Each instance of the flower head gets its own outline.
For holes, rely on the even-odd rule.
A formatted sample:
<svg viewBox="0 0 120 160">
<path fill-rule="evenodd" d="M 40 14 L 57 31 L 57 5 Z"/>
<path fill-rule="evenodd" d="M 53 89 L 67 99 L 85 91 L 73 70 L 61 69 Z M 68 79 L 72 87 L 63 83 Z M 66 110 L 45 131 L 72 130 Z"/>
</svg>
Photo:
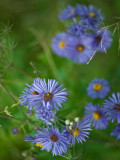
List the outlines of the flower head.
<svg viewBox="0 0 120 160">
<path fill-rule="evenodd" d="M 41 150 L 45 150 L 49 152 L 51 150 L 52 150 L 52 154 L 55 155 L 61 155 L 66 152 L 67 152 L 68 144 L 69 146 L 69 141 L 64 132 L 61 132 L 57 129 L 59 128 L 54 127 L 50 128 L 41 128 L 40 132 L 39 130 L 37 134 L 35 134 L 35 138 L 30 136 L 27 136 L 25 139 L 25 141 L 32 141 L 33 143 L 37 143 L 41 145 L 41 147 L 42 145 Z"/>
<path fill-rule="evenodd" d="M 120 94 L 118 91 L 116 96 L 114 92 L 112 95 L 112 97 L 110 97 L 106 100 L 105 101 L 103 105 L 104 106 L 104 110 L 106 113 L 106 115 L 110 121 L 111 120 L 113 123 L 115 120 L 115 118 L 118 122 L 119 124 L 120 122 Z"/>
<path fill-rule="evenodd" d="M 21 104 L 26 106 L 28 105 L 31 110 L 32 105 L 33 106 L 37 106 L 35 105 L 41 104 L 41 106 L 44 106 L 49 109 L 50 108 L 56 108 L 58 111 L 60 106 L 61 107 L 62 102 L 66 101 L 67 98 L 64 96 L 68 94 L 62 86 L 63 85 L 59 85 L 59 84 L 56 80 L 52 79 L 48 79 L 48 81 L 47 83 L 45 79 L 35 78 L 31 86 L 27 85 L 29 87 L 24 89 L 26 90 L 22 92 L 24 93 L 20 96 L 21 102 Z"/>
<path fill-rule="evenodd" d="M 117 137 L 116 138 L 116 140 L 120 140 L 120 124 L 118 124 L 115 129 L 114 128 L 110 135 L 113 136 Z"/>
<path fill-rule="evenodd" d="M 35 108 L 36 112 L 36 117 L 41 119 L 42 120 L 44 121 L 42 122 L 48 124 L 46 125 L 51 125 L 52 123 L 50 122 L 55 122 L 55 118 L 54 120 L 55 114 L 57 112 L 50 110 L 52 109 L 47 109 L 46 107 L 39 105 L 38 104 Z"/>
<path fill-rule="evenodd" d="M 66 131 L 65 132 L 69 138 L 69 140 L 73 143 L 71 144 L 75 144 L 76 140 L 77 140 L 78 143 L 83 143 L 81 142 L 86 141 L 85 138 L 88 137 L 90 129 L 91 131 L 92 129 L 91 128 L 91 124 L 86 120 L 84 120 L 80 122 L 77 121 L 75 124 L 71 125 L 67 125 L 66 127 Z"/>
<path fill-rule="evenodd" d="M 95 78 L 95 79 L 92 80 L 87 89 L 88 94 L 91 98 L 95 99 L 96 98 L 101 98 L 101 99 L 107 96 L 110 90 L 110 88 L 109 84 L 107 80 Z"/>
<path fill-rule="evenodd" d="M 67 55 L 68 57 L 69 58 L 78 63 L 87 63 L 93 55 L 94 53 L 93 49 L 91 47 L 91 43 L 92 41 L 91 37 L 88 37 L 83 35 L 79 37 L 75 36 L 71 36 L 73 35 L 69 36 L 68 40 L 66 44 L 66 49 L 67 49 L 69 54 Z"/>
<path fill-rule="evenodd" d="M 55 53 L 56 54 L 60 56 L 65 57 L 67 53 L 66 47 L 66 43 L 68 35 L 69 34 L 64 33 L 60 33 L 56 35 L 57 36 L 53 38 L 52 43 L 52 48 Z"/>
<path fill-rule="evenodd" d="M 88 24 L 88 26 L 92 27 L 90 28 L 98 26 L 99 23 L 101 26 L 102 23 L 102 19 L 103 21 L 104 17 L 100 10 L 98 10 L 95 6 L 91 5 L 87 7 L 88 6 L 82 5 L 77 5 L 76 7 L 76 11 L 78 15 L 80 15 L 83 21 L 85 21 L 86 24 Z"/>
<path fill-rule="evenodd" d="M 102 109 L 99 105 L 92 105 L 92 103 L 88 103 L 85 108 L 86 109 L 85 113 L 86 111 L 85 119 L 87 119 L 91 122 L 93 127 L 95 127 L 95 129 L 106 129 L 107 125 L 108 125 L 108 121 L 106 115 L 105 117 L 105 112 L 103 111 L 103 107 Z"/>
<path fill-rule="evenodd" d="M 60 15 L 59 13 L 59 18 L 63 20 L 69 19 L 73 18 L 77 16 L 76 9 L 76 8 L 71 6 L 70 4 L 68 7 L 67 5 L 67 8 L 62 11 Z"/>
<path fill-rule="evenodd" d="M 94 49 L 95 47 L 95 50 L 99 50 L 97 51 L 101 52 L 105 53 L 110 46 L 111 46 L 112 40 L 111 35 L 110 37 L 111 33 L 109 30 L 105 29 L 100 29 L 102 30 L 95 31 L 97 32 L 92 35 L 93 36 L 93 40 L 92 45 Z"/>
</svg>

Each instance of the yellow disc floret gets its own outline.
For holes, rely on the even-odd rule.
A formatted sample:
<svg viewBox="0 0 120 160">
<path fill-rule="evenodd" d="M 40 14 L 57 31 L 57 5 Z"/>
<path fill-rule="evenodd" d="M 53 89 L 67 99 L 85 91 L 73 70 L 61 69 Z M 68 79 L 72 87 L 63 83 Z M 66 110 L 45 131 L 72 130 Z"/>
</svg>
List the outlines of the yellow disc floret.
<svg viewBox="0 0 120 160">
<path fill-rule="evenodd" d="M 96 83 L 95 85 L 94 83 L 93 89 L 96 91 L 100 91 L 102 88 L 102 84 Z"/>
<path fill-rule="evenodd" d="M 96 121 L 97 120 L 101 118 L 101 113 L 97 111 L 93 113 L 93 117 Z"/>
<path fill-rule="evenodd" d="M 66 46 L 66 45 L 65 41 L 60 41 L 59 44 L 60 49 L 61 48 L 65 48 Z"/>
<path fill-rule="evenodd" d="M 72 133 L 74 137 L 78 136 L 79 134 L 79 129 L 77 128 L 75 129 L 74 129 Z"/>
<path fill-rule="evenodd" d="M 91 17 L 95 17 L 95 13 L 94 12 L 90 12 L 92 13 L 89 13 L 90 18 Z"/>
<path fill-rule="evenodd" d="M 39 143 L 37 142 L 35 145 L 38 147 L 44 147 Z"/>
</svg>

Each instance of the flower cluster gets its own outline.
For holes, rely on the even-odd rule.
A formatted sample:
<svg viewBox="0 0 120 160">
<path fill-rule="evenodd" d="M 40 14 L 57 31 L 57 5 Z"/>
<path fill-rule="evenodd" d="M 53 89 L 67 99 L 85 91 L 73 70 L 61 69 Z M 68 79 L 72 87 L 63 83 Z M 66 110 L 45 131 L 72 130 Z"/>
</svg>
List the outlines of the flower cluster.
<svg viewBox="0 0 120 160">
<path fill-rule="evenodd" d="M 100 107 L 99 103 L 98 105 L 93 105 L 92 103 L 88 103 L 85 107 L 85 119 L 87 119 L 91 122 L 93 127 L 95 127 L 95 129 L 106 129 L 106 128 L 111 120 L 112 124 L 115 121 L 117 121 L 117 125 L 115 129 L 112 131 L 110 135 L 112 136 L 116 136 L 116 139 L 119 140 L 120 140 L 120 94 L 118 91 L 116 96 L 114 92 L 112 95 L 112 97 L 108 97 Z M 110 90 L 110 88 L 109 84 L 107 80 L 95 78 L 95 79 L 91 80 L 93 81 L 88 85 L 87 91 L 89 96 L 93 99 L 100 98 L 100 99 L 105 98 L 108 94 Z"/>
<path fill-rule="evenodd" d="M 65 88 L 61 85 L 55 80 L 51 79 L 51 81 L 49 78 L 47 83 L 45 79 L 35 78 L 32 84 L 33 85 L 28 85 L 20 96 L 21 104 L 22 105 L 26 106 L 28 108 L 27 115 L 32 115 L 32 110 L 33 108 L 36 113 L 35 117 L 36 116 L 37 118 L 42 120 L 46 127 L 42 127 L 39 129 L 37 129 L 37 133 L 32 137 L 33 136 L 28 135 L 25 137 L 25 141 L 32 141 L 33 144 L 34 142 L 36 146 L 41 148 L 41 150 L 52 151 L 52 154 L 56 156 L 57 155 L 62 155 L 62 154 L 67 152 L 68 148 L 69 147 L 73 145 L 77 141 L 78 143 L 82 143 L 89 134 L 89 132 L 91 129 L 91 124 L 87 121 L 89 120 L 83 120 L 80 122 L 78 117 L 76 118 L 74 123 L 72 122 L 69 123 L 67 119 L 66 123 L 66 126 L 61 125 L 58 130 L 57 121 L 59 120 L 58 116 L 56 116 L 57 111 L 61 108 L 62 108 L 62 103 L 67 100 L 66 94 L 67 96 L 68 94 Z"/>
<path fill-rule="evenodd" d="M 59 16 L 60 20 L 70 20 L 71 22 L 69 26 L 67 23 L 67 27 L 66 32 L 60 33 L 55 36 L 52 41 L 52 48 L 55 53 L 56 54 L 63 57 L 66 57 L 78 63 L 88 63 L 94 56 L 98 51 L 101 52 L 106 53 L 107 49 L 111 46 L 112 40 L 111 36 L 111 32 L 103 26 L 103 21 L 105 18 L 101 10 L 92 5 L 88 6 L 82 5 L 77 4 L 75 8 L 69 5 L 66 9 L 65 8 Z"/>
</svg>

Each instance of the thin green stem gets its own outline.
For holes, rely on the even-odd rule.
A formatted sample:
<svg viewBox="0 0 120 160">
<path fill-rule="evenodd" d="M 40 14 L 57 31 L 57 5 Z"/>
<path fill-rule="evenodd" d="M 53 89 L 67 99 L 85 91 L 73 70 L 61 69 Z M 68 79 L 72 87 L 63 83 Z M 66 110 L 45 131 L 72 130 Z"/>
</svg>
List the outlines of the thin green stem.
<svg viewBox="0 0 120 160">
<path fill-rule="evenodd" d="M 25 122 L 25 120 L 18 118 L 10 116 L 2 115 L 0 115 L 1 118 L 11 119 L 16 120 L 23 122 Z"/>
</svg>

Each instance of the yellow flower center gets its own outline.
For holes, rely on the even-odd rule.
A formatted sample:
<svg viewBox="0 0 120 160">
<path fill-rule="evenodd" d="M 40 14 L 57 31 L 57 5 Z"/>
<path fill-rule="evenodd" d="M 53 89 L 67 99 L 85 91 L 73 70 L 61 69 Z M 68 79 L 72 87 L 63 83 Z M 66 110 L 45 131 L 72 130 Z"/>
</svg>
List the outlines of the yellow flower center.
<svg viewBox="0 0 120 160">
<path fill-rule="evenodd" d="M 102 85 L 97 83 L 95 85 L 94 83 L 93 89 L 96 91 L 100 91 L 102 89 Z"/>
<path fill-rule="evenodd" d="M 66 46 L 66 45 L 65 41 L 60 41 L 59 44 L 60 49 L 61 48 L 65 48 Z"/>
<path fill-rule="evenodd" d="M 37 142 L 35 145 L 38 147 L 44 147 L 39 143 Z"/>
<path fill-rule="evenodd" d="M 84 46 L 82 45 L 77 45 L 76 49 L 77 47 L 77 51 L 78 51 L 80 52 L 84 50 Z"/>
<path fill-rule="evenodd" d="M 73 133 L 74 138 L 75 137 L 79 135 L 79 129 L 77 128 L 75 130 L 74 128 L 72 135 Z"/>
<path fill-rule="evenodd" d="M 97 111 L 93 113 L 93 117 L 96 121 L 97 120 L 101 118 L 101 113 Z"/>
<path fill-rule="evenodd" d="M 90 12 L 92 13 L 89 13 L 90 18 L 91 17 L 95 17 L 95 13 L 94 12 Z"/>
</svg>

